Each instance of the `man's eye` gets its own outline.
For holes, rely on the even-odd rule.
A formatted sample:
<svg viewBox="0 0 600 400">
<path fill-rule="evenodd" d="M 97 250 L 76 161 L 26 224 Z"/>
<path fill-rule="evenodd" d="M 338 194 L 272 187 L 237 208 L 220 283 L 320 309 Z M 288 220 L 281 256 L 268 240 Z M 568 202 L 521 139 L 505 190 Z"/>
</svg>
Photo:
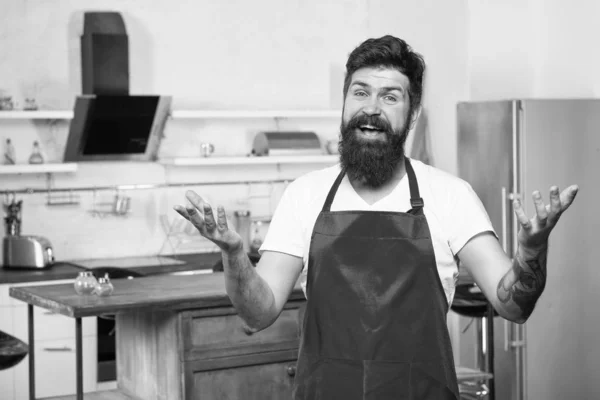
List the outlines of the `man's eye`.
<svg viewBox="0 0 600 400">
<path fill-rule="evenodd" d="M 397 102 L 397 98 L 396 97 L 391 95 L 388 95 L 383 98 L 388 102 Z"/>
<path fill-rule="evenodd" d="M 365 92 L 361 90 L 357 90 L 359 91 L 355 91 L 354 94 L 356 96 L 365 96 L 367 95 L 366 92 Z"/>
</svg>

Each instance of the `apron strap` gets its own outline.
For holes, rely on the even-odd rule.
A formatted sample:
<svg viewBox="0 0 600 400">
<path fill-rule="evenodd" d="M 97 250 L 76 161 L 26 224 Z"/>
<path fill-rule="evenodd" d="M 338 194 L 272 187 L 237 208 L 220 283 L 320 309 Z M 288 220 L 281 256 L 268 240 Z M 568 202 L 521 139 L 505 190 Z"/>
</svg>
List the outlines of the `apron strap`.
<svg viewBox="0 0 600 400">
<path fill-rule="evenodd" d="M 416 211 L 424 207 L 424 202 L 420 195 L 417 180 L 412 166 L 410 161 L 408 157 L 405 157 L 405 168 L 408 176 L 410 193 L 411 198 L 410 201 L 412 209 Z"/>
<path fill-rule="evenodd" d="M 409 182 L 410 196 L 411 196 L 410 201 L 412 210 L 418 211 L 424 207 L 424 200 L 421 198 L 415 173 L 408 157 L 404 157 L 405 161 L 405 167 Z M 345 170 L 343 167 L 338 176 L 330 189 L 322 210 L 324 212 L 329 212 L 334 198 L 338 188 L 345 174 Z"/>
<path fill-rule="evenodd" d="M 334 198 L 338 188 L 345 174 L 345 170 L 343 167 L 331 188 L 329 192 L 323 207 L 322 212 L 329 212 Z"/>
</svg>

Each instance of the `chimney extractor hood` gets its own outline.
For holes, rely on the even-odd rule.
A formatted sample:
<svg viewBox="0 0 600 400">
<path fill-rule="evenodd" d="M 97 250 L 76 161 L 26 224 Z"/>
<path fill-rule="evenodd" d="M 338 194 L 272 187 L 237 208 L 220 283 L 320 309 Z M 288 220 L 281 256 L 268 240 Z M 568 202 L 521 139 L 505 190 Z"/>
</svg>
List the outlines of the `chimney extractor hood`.
<svg viewBox="0 0 600 400">
<path fill-rule="evenodd" d="M 76 98 L 74 110 L 74 116 L 70 124 L 69 133 L 64 155 L 64 162 L 83 161 L 125 160 L 132 161 L 156 161 L 158 150 L 164 127 L 170 110 L 171 96 L 143 95 L 83 95 Z"/>
</svg>

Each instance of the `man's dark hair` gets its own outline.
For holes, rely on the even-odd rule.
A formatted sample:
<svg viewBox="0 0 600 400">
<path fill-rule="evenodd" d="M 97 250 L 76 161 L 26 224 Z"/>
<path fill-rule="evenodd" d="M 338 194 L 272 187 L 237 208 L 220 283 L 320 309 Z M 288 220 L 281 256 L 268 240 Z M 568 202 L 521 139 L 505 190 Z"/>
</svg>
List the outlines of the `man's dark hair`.
<svg viewBox="0 0 600 400">
<path fill-rule="evenodd" d="M 346 72 L 343 91 L 344 100 L 346 98 L 349 86 L 354 72 L 361 68 L 370 67 L 380 67 L 393 68 L 397 70 L 408 77 L 410 83 L 408 92 L 410 101 L 409 115 L 412 118 L 420 106 L 422 97 L 423 85 L 423 78 L 425 70 L 425 63 L 423 57 L 419 54 L 413 51 L 411 47 L 403 40 L 390 35 L 387 35 L 380 38 L 375 38 L 367 39 L 351 52 L 346 64 Z"/>
</svg>

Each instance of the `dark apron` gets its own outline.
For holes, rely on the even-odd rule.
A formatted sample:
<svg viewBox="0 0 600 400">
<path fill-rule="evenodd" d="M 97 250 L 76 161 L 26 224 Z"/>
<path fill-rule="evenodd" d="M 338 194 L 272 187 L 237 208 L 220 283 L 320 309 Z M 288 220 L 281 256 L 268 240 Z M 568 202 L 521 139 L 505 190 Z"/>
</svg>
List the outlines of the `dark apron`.
<svg viewBox="0 0 600 400">
<path fill-rule="evenodd" d="M 416 179 L 410 162 L 407 157 L 405 163 L 409 181 L 412 209 L 406 213 L 381 211 L 330 211 L 331 204 L 345 172 L 341 172 L 331 188 L 312 233 L 308 263 L 306 312 L 303 321 L 300 350 L 294 387 L 294 399 L 299 400 L 409 400 L 455 400 L 459 398 L 451 345 L 446 322 L 448 304 L 438 273 L 430 233 Z"/>
</svg>

